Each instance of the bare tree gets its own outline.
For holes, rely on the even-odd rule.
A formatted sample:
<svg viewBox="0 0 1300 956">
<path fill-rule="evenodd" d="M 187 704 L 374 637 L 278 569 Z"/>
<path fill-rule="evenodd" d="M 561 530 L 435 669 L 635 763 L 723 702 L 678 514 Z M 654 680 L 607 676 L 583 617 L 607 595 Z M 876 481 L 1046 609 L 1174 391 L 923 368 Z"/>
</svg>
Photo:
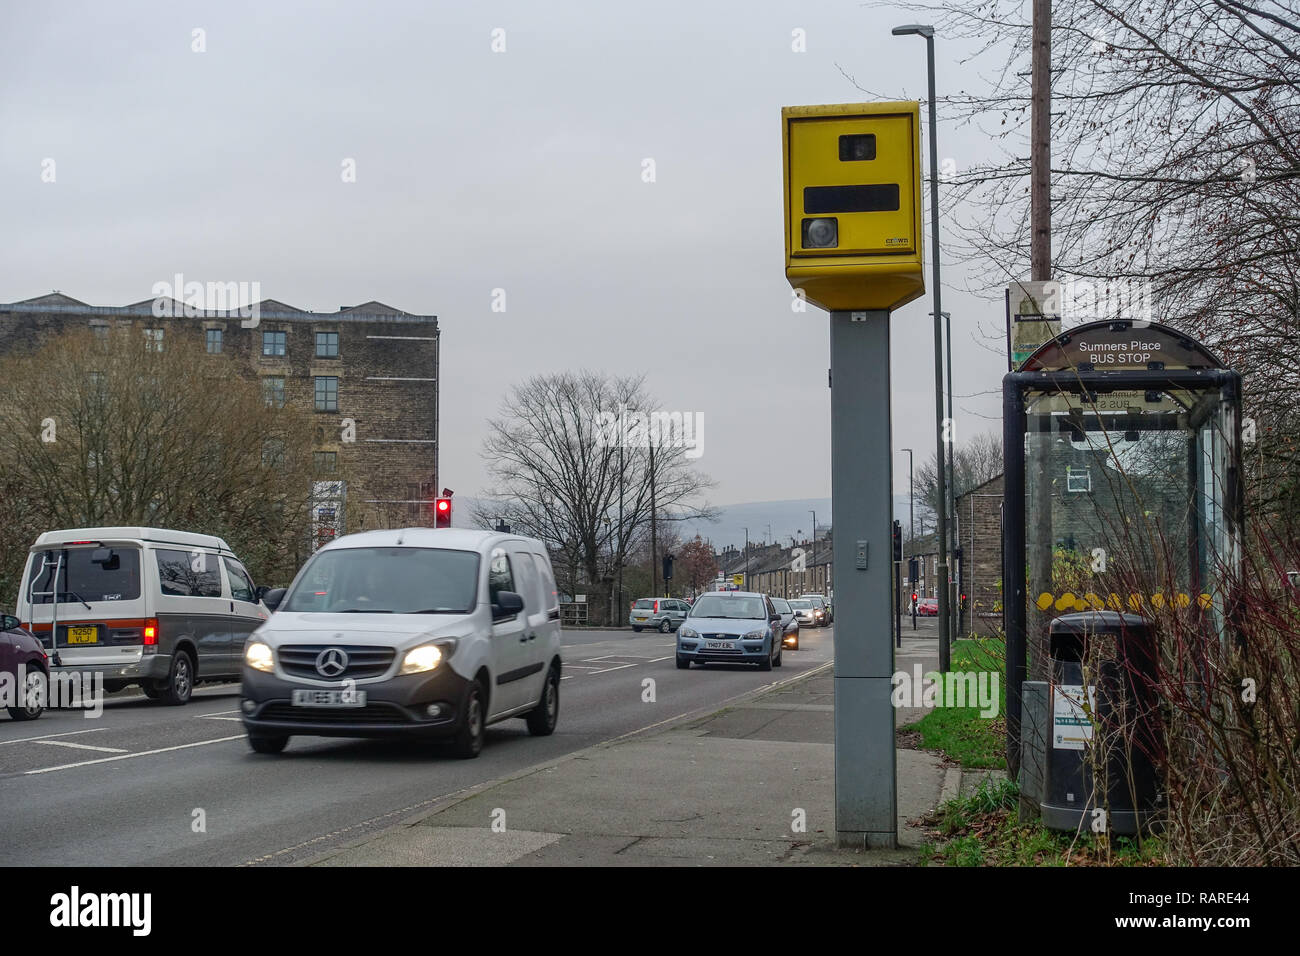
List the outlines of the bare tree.
<svg viewBox="0 0 1300 956">
<path fill-rule="evenodd" d="M 954 498 L 959 497 L 1003 472 L 1003 453 L 1001 436 L 994 432 L 979 434 L 969 442 L 954 449 L 953 458 L 954 477 L 949 492 Z M 918 506 L 933 512 L 937 511 L 938 489 L 936 456 L 932 454 L 917 470 L 915 478 Z"/>
<path fill-rule="evenodd" d="M 1108 318 L 1124 311 L 1166 322 L 1210 343 L 1227 363 L 1246 375 L 1247 414 L 1259 422 L 1261 462 L 1248 469 L 1260 505 L 1287 504 L 1300 489 L 1300 469 L 1287 439 L 1300 434 L 1300 80 L 1300 7 L 1292 0 L 1085 0 L 1055 6 L 1052 19 L 1052 227 L 1055 278 L 1067 281 L 1066 316 Z M 1030 25 L 1022 0 L 958 0 L 954 3 L 903 2 L 936 24 L 940 41 L 975 46 L 963 75 L 979 78 L 940 104 L 943 119 L 979 129 L 1001 155 L 987 162 L 963 164 L 941 184 L 950 243 L 946 254 L 971 263 L 982 293 L 1000 296 L 1003 281 L 1027 276 L 1030 242 L 1028 157 Z"/>
<path fill-rule="evenodd" d="M 569 570 L 569 586 L 610 590 L 619 568 L 648 533 L 651 513 L 650 443 L 654 443 L 656 520 L 662 525 L 714 515 L 700 497 L 713 482 L 693 467 L 687 443 L 675 440 L 671 428 L 657 427 L 653 403 L 639 378 L 613 378 L 585 371 L 535 377 L 513 388 L 498 417 L 490 421 L 482 452 L 495 485 L 474 513 L 479 524 L 490 527 L 501 516 L 517 531 L 542 539 Z M 620 489 L 623 502 L 621 523 L 619 519 Z"/>
<path fill-rule="evenodd" d="M 54 528 L 101 526 L 159 526 L 223 536 L 240 552 L 256 578 L 287 581 L 310 550 L 309 515 L 313 491 L 313 432 L 309 416 L 293 407 L 268 406 L 256 380 L 228 355 L 208 355 L 199 335 L 170 334 L 165 350 L 145 340 L 139 328 L 120 328 L 101 339 L 89 332 L 60 336 L 30 354 L 8 356 L 0 364 L 0 490 L 0 526 L 3 593 L 16 593 L 21 563 L 36 534 Z"/>
</svg>

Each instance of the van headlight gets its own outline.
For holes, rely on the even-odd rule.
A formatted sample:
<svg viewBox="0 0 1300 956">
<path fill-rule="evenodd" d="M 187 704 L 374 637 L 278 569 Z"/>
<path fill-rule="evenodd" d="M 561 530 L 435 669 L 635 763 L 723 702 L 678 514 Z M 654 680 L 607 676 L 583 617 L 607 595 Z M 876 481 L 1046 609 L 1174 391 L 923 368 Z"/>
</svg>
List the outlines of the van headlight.
<svg viewBox="0 0 1300 956">
<path fill-rule="evenodd" d="M 430 671 L 436 668 L 443 658 L 443 649 L 434 644 L 426 644 L 412 649 L 406 653 L 399 673 L 404 675 Z"/>
<path fill-rule="evenodd" d="M 259 641 L 255 641 L 248 644 L 245 650 L 245 661 L 251 668 L 264 672 L 272 672 L 274 668 L 273 652 L 269 645 Z"/>
</svg>

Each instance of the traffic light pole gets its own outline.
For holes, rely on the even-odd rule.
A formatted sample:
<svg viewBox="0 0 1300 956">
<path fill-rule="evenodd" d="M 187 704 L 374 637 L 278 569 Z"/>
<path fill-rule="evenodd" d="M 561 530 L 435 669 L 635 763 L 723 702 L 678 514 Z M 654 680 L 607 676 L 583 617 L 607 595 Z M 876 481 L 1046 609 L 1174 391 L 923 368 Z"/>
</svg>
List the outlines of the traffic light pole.
<svg viewBox="0 0 1300 956">
<path fill-rule="evenodd" d="M 891 585 L 892 459 L 889 362 L 890 312 L 874 310 L 861 312 L 834 311 L 830 312 L 832 479 L 832 507 L 836 528 L 832 541 L 833 578 L 836 597 L 836 641 L 834 667 L 835 785 L 835 824 L 838 845 L 860 848 L 894 848 L 897 844 L 895 713 L 891 700 L 894 659 Z"/>
</svg>

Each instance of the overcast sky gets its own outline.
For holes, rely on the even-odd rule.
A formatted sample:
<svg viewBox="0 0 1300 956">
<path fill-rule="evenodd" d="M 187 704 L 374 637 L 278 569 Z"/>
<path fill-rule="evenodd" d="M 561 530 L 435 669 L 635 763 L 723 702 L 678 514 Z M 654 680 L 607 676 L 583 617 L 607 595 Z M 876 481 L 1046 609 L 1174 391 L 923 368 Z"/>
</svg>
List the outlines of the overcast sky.
<svg viewBox="0 0 1300 956">
<path fill-rule="evenodd" d="M 619 374 L 643 373 L 663 409 L 704 413 L 706 446 L 698 465 L 715 479 L 714 504 L 829 495 L 828 318 L 818 308 L 793 314 L 783 269 L 780 107 L 865 100 L 841 71 L 887 98 L 925 99 L 925 44 L 888 33 L 911 14 L 824 0 L 623 3 L 540 0 L 505 2 L 263 3 L 45 3 L 0 8 L 0 302 L 58 290 L 94 305 L 122 305 L 149 297 L 153 284 L 182 272 L 188 280 L 259 282 L 263 296 L 318 312 L 377 299 L 411 312 L 439 315 L 442 331 L 440 481 L 460 493 L 479 494 L 487 481 L 480 450 L 485 418 L 498 409 L 508 386 L 531 375 L 587 367 Z M 967 278 L 946 271 L 944 308 L 954 315 L 954 373 L 959 437 L 998 427 L 1001 344 L 987 338 L 1003 321 L 999 277 L 995 302 L 966 294 Z M 925 458 L 935 449 L 929 294 L 893 316 L 895 489 L 906 494 L 908 444 Z M 976 132 L 940 124 L 939 155 L 963 166 L 990 154 Z M 939 42 L 939 92 L 973 81 L 954 50 Z M 772 443 L 788 443 L 793 467 L 770 468 Z M 491 311 L 494 289 L 506 290 L 506 312 Z M 805 31 L 806 53 L 791 50 L 794 30 Z M 56 180 L 41 182 L 44 160 L 55 160 Z M 656 182 L 643 182 L 643 160 L 654 160 Z M 344 160 L 355 161 L 356 182 L 343 182 Z M 497 28 L 504 30 L 505 52 L 492 52 Z M 194 53 L 196 28 L 207 50 Z"/>
</svg>

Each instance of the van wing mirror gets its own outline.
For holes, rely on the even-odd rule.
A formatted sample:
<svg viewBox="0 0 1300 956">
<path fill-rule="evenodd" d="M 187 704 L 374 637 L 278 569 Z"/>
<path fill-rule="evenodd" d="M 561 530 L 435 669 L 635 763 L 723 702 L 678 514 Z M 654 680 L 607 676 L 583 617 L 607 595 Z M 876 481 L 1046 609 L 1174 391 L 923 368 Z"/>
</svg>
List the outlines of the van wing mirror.
<svg viewBox="0 0 1300 956">
<path fill-rule="evenodd" d="M 510 591 L 500 591 L 497 595 L 492 607 L 494 621 L 511 617 L 523 611 L 524 607 L 523 599 L 518 593 Z"/>
<path fill-rule="evenodd" d="M 262 603 L 270 610 L 274 612 L 282 602 L 287 589 L 283 588 L 271 588 L 265 590 L 261 597 Z M 257 590 L 261 591 L 264 589 L 260 588 Z"/>
</svg>

